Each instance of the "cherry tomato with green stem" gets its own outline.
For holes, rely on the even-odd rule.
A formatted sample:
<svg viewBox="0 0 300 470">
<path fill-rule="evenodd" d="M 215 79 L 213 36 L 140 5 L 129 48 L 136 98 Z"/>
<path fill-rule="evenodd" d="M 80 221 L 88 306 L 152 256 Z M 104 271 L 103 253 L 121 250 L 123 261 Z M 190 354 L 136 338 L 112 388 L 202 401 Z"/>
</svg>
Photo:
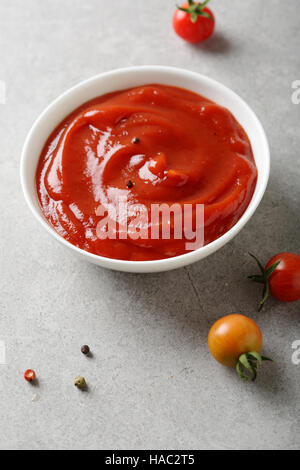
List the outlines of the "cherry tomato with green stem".
<svg viewBox="0 0 300 470">
<path fill-rule="evenodd" d="M 262 332 L 256 323 L 251 319 L 243 315 L 237 314 L 233 314 L 220 318 L 212 327 L 208 336 L 208 344 L 211 354 L 218 362 L 227 367 L 236 368 L 238 374 L 241 379 L 246 380 L 250 378 L 254 381 L 257 376 L 257 367 L 264 361 L 273 361 L 270 359 L 261 355 L 260 352 L 262 348 L 263 340 Z"/>
<path fill-rule="evenodd" d="M 198 43 L 206 40 L 213 34 L 215 27 L 215 18 L 211 10 L 206 6 L 210 0 L 206 0 L 202 2 L 195 2 L 194 0 L 190 0 L 177 7 L 173 17 L 173 27 L 176 33 L 183 39 L 191 43 Z"/>
<path fill-rule="evenodd" d="M 290 302 L 300 300 L 300 256 L 296 254 L 288 252 L 283 252 L 272 257 L 267 263 L 265 268 L 255 256 L 251 255 L 256 261 L 261 272 L 259 275 L 248 276 L 252 281 L 263 284 L 263 297 L 260 303 L 259 309 L 260 311 L 270 294 L 279 301 Z"/>
</svg>

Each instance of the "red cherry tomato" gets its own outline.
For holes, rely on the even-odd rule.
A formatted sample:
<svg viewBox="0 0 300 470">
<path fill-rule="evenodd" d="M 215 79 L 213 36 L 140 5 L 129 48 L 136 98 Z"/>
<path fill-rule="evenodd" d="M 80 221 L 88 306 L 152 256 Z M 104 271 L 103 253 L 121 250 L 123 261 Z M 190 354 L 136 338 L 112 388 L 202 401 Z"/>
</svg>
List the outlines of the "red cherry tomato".
<svg viewBox="0 0 300 470">
<path fill-rule="evenodd" d="M 271 294 L 280 301 L 289 302 L 300 300 L 300 256 L 289 252 L 285 252 L 273 256 L 266 265 L 266 270 L 279 261 L 281 261 L 269 278 L 269 285 Z"/>
<path fill-rule="evenodd" d="M 259 275 L 253 275 L 248 277 L 253 281 L 264 285 L 262 302 L 261 300 L 259 308 L 260 311 L 268 297 L 269 293 L 270 293 L 278 300 L 286 302 L 290 302 L 300 300 L 300 256 L 289 252 L 285 252 L 275 255 L 270 259 L 265 268 L 261 263 L 254 255 L 250 254 L 256 261 L 261 272 Z"/>
<path fill-rule="evenodd" d="M 29 369 L 25 371 L 24 376 L 24 377 L 26 381 L 31 382 L 35 380 L 36 379 L 36 375 L 34 371 L 30 369 Z"/>
<path fill-rule="evenodd" d="M 175 12 L 173 18 L 173 27 L 176 33 L 183 39 L 191 43 L 196 43 L 207 40 L 213 33 L 215 26 L 215 19 L 211 10 L 205 6 L 208 2 L 207 0 L 201 3 L 195 2 L 191 0 L 182 4 Z"/>
</svg>

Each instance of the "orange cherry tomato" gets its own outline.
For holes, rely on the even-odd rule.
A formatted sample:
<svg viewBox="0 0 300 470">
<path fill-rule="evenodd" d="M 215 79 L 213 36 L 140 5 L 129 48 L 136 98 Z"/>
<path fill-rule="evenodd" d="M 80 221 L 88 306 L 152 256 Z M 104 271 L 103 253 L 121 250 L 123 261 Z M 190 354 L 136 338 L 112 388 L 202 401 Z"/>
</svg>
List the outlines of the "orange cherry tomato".
<svg viewBox="0 0 300 470">
<path fill-rule="evenodd" d="M 36 375 L 34 371 L 30 369 L 29 369 L 25 371 L 24 376 L 24 377 L 26 381 L 31 382 L 35 380 L 36 379 Z"/>
<path fill-rule="evenodd" d="M 240 356 L 247 353 L 252 352 L 260 353 L 263 341 L 261 330 L 254 321 L 244 315 L 236 314 L 232 314 L 219 319 L 212 327 L 209 333 L 208 340 L 209 349 L 213 357 L 224 366 L 235 368 L 239 361 Z"/>
</svg>

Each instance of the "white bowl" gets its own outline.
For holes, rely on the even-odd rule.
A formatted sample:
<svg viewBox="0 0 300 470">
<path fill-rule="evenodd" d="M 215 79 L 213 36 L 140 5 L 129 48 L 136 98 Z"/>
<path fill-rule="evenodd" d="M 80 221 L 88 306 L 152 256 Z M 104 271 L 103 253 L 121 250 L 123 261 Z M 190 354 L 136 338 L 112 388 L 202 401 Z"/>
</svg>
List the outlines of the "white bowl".
<svg viewBox="0 0 300 470">
<path fill-rule="evenodd" d="M 141 273 L 166 271 L 184 266 L 200 260 L 216 251 L 232 239 L 245 225 L 254 213 L 263 197 L 268 182 L 270 167 L 270 156 L 268 142 L 261 123 L 247 104 L 235 93 L 218 82 L 200 74 L 181 69 L 161 66 L 143 66 L 120 69 L 101 74 L 81 83 L 64 93 L 51 104 L 46 109 L 35 122 L 26 139 L 23 149 L 21 161 L 21 180 L 25 198 L 34 215 L 48 232 L 57 240 L 82 258 L 103 267 L 121 271 Z M 48 137 L 56 127 L 68 114 L 87 101 L 104 94 L 118 90 L 145 85 L 151 83 L 156 83 L 180 87 L 193 91 L 229 109 L 248 134 L 251 143 L 258 172 L 258 178 L 255 192 L 247 209 L 238 222 L 225 234 L 213 242 L 192 252 L 172 258 L 152 261 L 127 261 L 111 259 L 92 254 L 76 247 L 57 234 L 44 217 L 39 204 L 35 183 L 36 168 L 41 152 Z"/>
</svg>

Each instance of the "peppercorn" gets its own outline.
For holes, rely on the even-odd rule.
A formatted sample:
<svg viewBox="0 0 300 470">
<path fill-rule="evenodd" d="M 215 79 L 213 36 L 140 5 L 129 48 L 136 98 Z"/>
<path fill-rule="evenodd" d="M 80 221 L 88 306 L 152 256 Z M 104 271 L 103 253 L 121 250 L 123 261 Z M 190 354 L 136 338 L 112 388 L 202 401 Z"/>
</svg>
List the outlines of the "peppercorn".
<svg viewBox="0 0 300 470">
<path fill-rule="evenodd" d="M 36 378 L 36 375 L 34 371 L 30 369 L 29 369 L 25 371 L 24 376 L 25 380 L 29 382 L 33 382 Z"/>
<path fill-rule="evenodd" d="M 127 183 L 127 188 L 131 189 L 133 186 L 133 184 L 131 180 L 130 179 Z"/>
<path fill-rule="evenodd" d="M 88 355 L 90 353 L 90 349 L 88 345 L 84 345 L 81 347 L 81 351 L 84 355 Z"/>
<path fill-rule="evenodd" d="M 85 377 L 78 376 L 80 377 L 76 377 L 74 381 L 74 385 L 78 388 L 81 389 L 85 389 L 86 387 L 86 382 L 84 378 Z"/>
<path fill-rule="evenodd" d="M 134 144 L 138 144 L 140 141 L 141 140 L 137 137 L 135 137 L 132 139 L 132 143 Z"/>
</svg>

